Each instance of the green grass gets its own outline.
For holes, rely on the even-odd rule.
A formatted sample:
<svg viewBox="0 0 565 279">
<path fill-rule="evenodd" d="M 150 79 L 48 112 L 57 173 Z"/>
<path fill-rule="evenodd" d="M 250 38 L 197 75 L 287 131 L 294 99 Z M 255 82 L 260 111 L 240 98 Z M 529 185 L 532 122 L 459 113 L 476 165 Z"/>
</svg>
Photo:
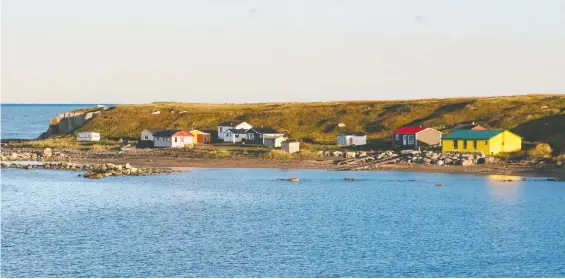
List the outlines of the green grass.
<svg viewBox="0 0 565 279">
<path fill-rule="evenodd" d="M 67 137 L 60 137 L 56 138 L 51 138 L 42 140 L 30 141 L 17 142 L 13 142 L 8 145 L 16 147 L 41 148 L 72 148 L 76 149 L 85 150 L 97 151 L 107 149 L 120 147 L 120 144 L 118 142 L 109 140 L 102 140 L 98 142 L 78 142 L 75 138 Z"/>
<path fill-rule="evenodd" d="M 296 103 L 228 104 L 156 103 L 141 105 L 118 105 L 113 109 L 103 112 L 78 131 L 100 131 L 103 137 L 117 137 L 122 136 L 137 137 L 144 128 L 185 129 L 192 127 L 201 130 L 216 130 L 219 122 L 228 119 L 237 119 L 246 121 L 255 126 L 273 127 L 291 136 L 313 146 L 335 146 L 335 136 L 344 131 L 356 131 L 368 133 L 370 143 L 366 148 L 386 148 L 393 130 L 403 126 L 422 125 L 432 127 L 444 132 L 460 122 L 475 121 L 488 128 L 495 129 L 509 129 L 531 142 L 537 141 L 550 143 L 556 153 L 565 152 L 565 95 L 529 95 L 507 97 L 434 99 L 401 101 L 362 101 L 340 102 Z M 341 128 L 337 127 L 337 123 L 345 123 L 347 127 Z M 155 110 L 160 110 L 161 115 L 150 115 Z M 178 111 L 188 111 L 181 115 Z M 178 113 L 170 114 L 171 109 Z"/>
</svg>

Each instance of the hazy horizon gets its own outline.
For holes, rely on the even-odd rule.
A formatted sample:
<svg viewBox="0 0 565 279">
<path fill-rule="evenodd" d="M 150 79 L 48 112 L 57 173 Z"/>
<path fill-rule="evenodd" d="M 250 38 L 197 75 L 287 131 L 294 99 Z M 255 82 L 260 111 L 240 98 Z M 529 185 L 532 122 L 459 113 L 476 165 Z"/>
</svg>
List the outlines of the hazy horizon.
<svg viewBox="0 0 565 279">
<path fill-rule="evenodd" d="M 179 102 L 200 103 L 242 103 L 429 99 L 565 93 L 565 84 L 562 73 L 565 68 L 565 0 L 501 0 L 496 2 L 485 0 L 408 0 L 388 1 L 366 0 L 188 0 L 123 0 L 119 1 L 103 0 L 3 0 L 2 5 L 2 103 L 34 103 L 67 104 Z"/>
</svg>

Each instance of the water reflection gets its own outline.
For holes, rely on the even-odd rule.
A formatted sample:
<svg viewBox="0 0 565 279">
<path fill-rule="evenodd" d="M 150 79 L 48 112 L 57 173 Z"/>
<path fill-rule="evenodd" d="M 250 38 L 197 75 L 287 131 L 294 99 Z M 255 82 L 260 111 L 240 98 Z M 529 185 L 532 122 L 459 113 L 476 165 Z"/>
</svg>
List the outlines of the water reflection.
<svg viewBox="0 0 565 279">
<path fill-rule="evenodd" d="M 489 192 L 494 199 L 498 202 L 506 204 L 516 204 L 518 197 L 518 189 L 522 184 L 525 178 L 519 176 L 503 175 L 488 175 L 487 178 L 487 185 L 490 186 Z"/>
</svg>

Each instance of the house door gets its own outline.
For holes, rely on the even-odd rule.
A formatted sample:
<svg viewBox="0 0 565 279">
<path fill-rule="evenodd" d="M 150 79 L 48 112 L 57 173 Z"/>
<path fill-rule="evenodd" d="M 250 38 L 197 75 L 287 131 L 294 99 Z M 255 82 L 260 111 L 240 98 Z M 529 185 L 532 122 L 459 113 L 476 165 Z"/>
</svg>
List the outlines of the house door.
<svg viewBox="0 0 565 279">
<path fill-rule="evenodd" d="M 349 145 L 353 145 L 353 138 L 349 138 Z"/>
<path fill-rule="evenodd" d="M 403 135 L 403 145 L 407 145 L 407 135 Z"/>
</svg>

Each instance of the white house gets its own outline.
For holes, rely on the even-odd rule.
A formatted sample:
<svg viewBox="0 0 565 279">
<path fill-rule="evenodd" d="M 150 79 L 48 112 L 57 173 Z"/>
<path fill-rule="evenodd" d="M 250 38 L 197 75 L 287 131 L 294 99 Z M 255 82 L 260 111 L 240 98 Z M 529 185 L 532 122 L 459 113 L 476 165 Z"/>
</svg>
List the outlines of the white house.
<svg viewBox="0 0 565 279">
<path fill-rule="evenodd" d="M 163 130 L 157 132 L 153 134 L 154 143 L 154 147 L 175 148 L 181 148 L 187 146 L 192 146 L 194 142 L 193 135 L 189 132 L 185 130 Z"/>
<path fill-rule="evenodd" d="M 366 145 L 367 140 L 367 136 L 365 134 L 361 133 L 341 133 L 337 138 L 337 145 L 342 146 L 353 146 Z"/>
<path fill-rule="evenodd" d="M 263 145 L 267 147 L 281 147 L 282 142 L 283 142 L 288 139 L 283 136 L 270 137 L 266 136 L 265 136 L 263 139 Z"/>
<path fill-rule="evenodd" d="M 77 137 L 77 141 L 99 141 L 100 139 L 100 133 L 96 132 L 80 132 Z"/>
<path fill-rule="evenodd" d="M 247 130 L 245 129 L 228 129 L 223 133 L 223 137 L 224 142 L 239 143 L 246 143 L 247 141 Z"/>
<path fill-rule="evenodd" d="M 246 122 L 242 121 L 230 120 L 222 122 L 218 126 L 218 139 L 226 141 L 224 138 L 226 130 L 233 129 L 239 130 L 242 129 L 247 130 L 252 128 L 252 126 Z"/>
<path fill-rule="evenodd" d="M 155 133 L 161 131 L 161 129 L 146 129 L 141 132 L 141 140 L 144 141 L 153 141 Z"/>
</svg>

